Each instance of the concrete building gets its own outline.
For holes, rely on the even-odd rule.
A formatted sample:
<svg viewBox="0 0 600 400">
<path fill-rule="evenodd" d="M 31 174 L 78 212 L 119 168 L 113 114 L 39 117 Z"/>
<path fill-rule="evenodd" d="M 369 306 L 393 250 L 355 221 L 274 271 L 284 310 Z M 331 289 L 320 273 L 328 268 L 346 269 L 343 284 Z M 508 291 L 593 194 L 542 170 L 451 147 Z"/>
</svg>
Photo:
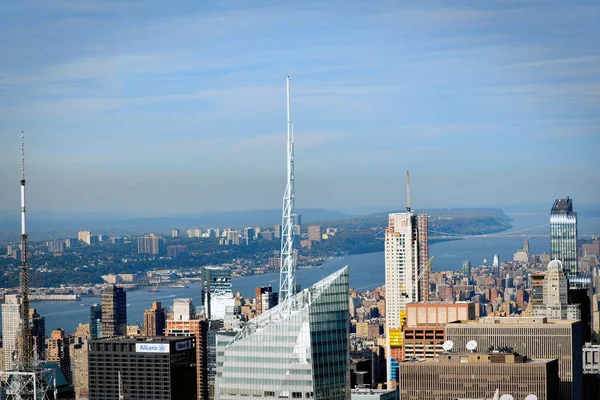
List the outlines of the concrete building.
<svg viewBox="0 0 600 400">
<path fill-rule="evenodd" d="M 389 215 L 389 223 L 385 235 L 385 274 L 386 296 L 386 336 L 387 340 L 386 353 L 388 361 L 388 387 L 392 387 L 392 381 L 397 381 L 396 369 L 389 364 L 395 362 L 401 358 L 402 339 L 402 329 L 406 315 L 406 305 L 428 299 L 428 284 L 421 284 L 429 281 L 429 275 L 425 267 L 428 257 L 428 219 L 426 214 L 416 216 L 408 206 L 409 212 L 405 213 L 394 213 Z"/>
<path fill-rule="evenodd" d="M 348 293 L 349 289 L 348 266 L 319 281 L 311 287 L 299 292 L 287 302 L 282 303 L 251 320 L 234 336 L 217 334 L 217 378 L 215 386 L 217 400 L 230 400 L 243 398 L 262 399 L 285 398 L 344 400 L 350 399 L 349 351 L 348 338 L 349 313 Z"/>
<path fill-rule="evenodd" d="M 119 398 L 119 372 L 123 386 L 128 398 L 132 400 L 142 399 L 163 400 L 190 400 L 197 399 L 195 337 L 178 338 L 174 337 L 160 337 L 152 338 L 142 337 L 134 338 L 117 337 L 91 341 L 89 353 L 89 400 L 114 400 Z"/>
<path fill-rule="evenodd" d="M 406 326 L 443 326 L 450 322 L 465 320 L 474 320 L 476 315 L 475 307 L 475 303 L 466 301 L 453 303 L 441 302 L 415 303 L 406 305 Z"/>
<path fill-rule="evenodd" d="M 255 289 L 255 310 L 257 316 L 270 309 L 278 304 L 278 293 L 273 291 L 271 286 L 267 286 L 263 287 L 259 287 Z"/>
<path fill-rule="evenodd" d="M 583 366 L 583 374 L 600 374 L 600 345 L 593 345 L 590 343 L 586 343 L 582 350 Z"/>
<path fill-rule="evenodd" d="M 71 362 L 71 366 L 74 390 L 77 399 L 88 398 L 89 392 L 88 378 L 89 380 L 88 369 L 89 343 L 89 339 L 85 338 L 81 338 L 81 340 L 70 345 Z"/>
<path fill-rule="evenodd" d="M 138 238 L 138 254 L 148 254 L 157 255 L 165 253 L 165 239 L 159 236 L 154 234 L 150 234 Z"/>
<path fill-rule="evenodd" d="M 13 294 L 11 295 L 6 295 L 4 304 L 2 304 L 2 371 L 8 371 L 12 369 L 13 357 L 17 349 L 17 339 L 19 335 L 19 329 L 21 321 L 20 311 L 21 307 L 20 303 L 21 299 L 20 295 Z"/>
<path fill-rule="evenodd" d="M 567 319 L 568 291 L 568 283 L 563 268 L 562 262 L 558 260 L 554 260 L 549 263 L 547 272 L 545 274 L 543 290 L 544 307 L 546 308 L 546 316 L 550 319 Z"/>
<path fill-rule="evenodd" d="M 574 400 L 581 399 L 582 371 L 581 349 L 583 345 L 582 338 L 582 325 L 580 321 L 557 320 L 551 322 L 545 317 L 491 317 L 483 318 L 478 321 L 465 321 L 450 323 L 446 326 L 446 337 L 454 342 L 454 350 L 465 349 L 468 341 L 473 340 L 477 341 L 479 349 L 487 349 L 493 346 L 497 347 L 506 346 L 531 359 L 558 359 L 558 370 L 560 381 L 559 390 L 559 400 Z"/>
<path fill-rule="evenodd" d="M 57 363 L 69 385 L 73 385 L 73 380 L 71 368 L 71 360 L 69 343 L 69 339 L 65 334 L 63 329 L 58 328 L 51 332 L 51 337 L 46 340 L 46 360 Z"/>
<path fill-rule="evenodd" d="M 401 400 L 437 400 L 460 399 L 491 399 L 498 388 L 500 395 L 509 394 L 515 399 L 520 400 L 531 394 L 537 395 L 537 400 L 558 400 L 558 360 L 529 360 L 517 354 L 495 352 L 497 353 L 451 353 L 442 355 L 438 360 L 416 361 L 400 363 L 400 372 L 399 391 Z"/>
<path fill-rule="evenodd" d="M 209 398 L 208 389 L 207 364 L 207 320 L 199 318 L 196 312 L 191 299 L 174 299 L 172 319 L 166 320 L 166 336 L 174 336 L 195 337 L 195 346 L 196 386 L 197 400 L 204 400 Z"/>
<path fill-rule="evenodd" d="M 78 234 L 78 240 L 83 242 L 88 245 L 92 244 L 91 243 L 91 236 L 92 236 L 90 231 L 79 231 Z"/>
<path fill-rule="evenodd" d="M 322 238 L 322 227 L 320 226 L 316 226 L 312 225 L 314 226 L 308 226 L 308 240 L 313 241 L 320 242 Z"/>
<path fill-rule="evenodd" d="M 187 234 L 188 238 L 199 238 L 202 236 L 202 232 L 201 229 L 197 228 L 187 229 Z"/>
<path fill-rule="evenodd" d="M 543 295 L 544 291 L 544 283 L 545 273 L 536 273 L 530 275 L 531 287 L 532 289 L 530 299 L 530 304 L 533 306 L 542 306 L 544 303 L 544 299 Z"/>
<path fill-rule="evenodd" d="M 557 199 L 552 207 L 550 219 L 551 251 L 551 260 L 561 260 L 564 270 L 568 274 L 576 274 L 578 270 L 577 243 L 577 215 L 573 210 L 573 200 L 567 197 L 566 199 Z"/>
<path fill-rule="evenodd" d="M 122 287 L 118 287 L 114 285 L 108 285 L 105 289 L 101 296 L 102 303 L 101 334 L 102 339 L 115 336 L 123 336 L 127 334 L 127 321 L 126 298 L 126 292 Z"/>
<path fill-rule="evenodd" d="M 144 315 L 144 323 L 142 329 L 141 336 L 162 336 L 165 334 L 166 324 L 166 310 L 162 307 L 161 302 L 152 302 L 152 308 L 145 310 Z"/>
<path fill-rule="evenodd" d="M 183 245 L 173 245 L 171 246 L 167 246 L 167 255 L 170 257 L 174 258 L 184 254 L 187 254 L 188 250 L 187 246 Z"/>
<path fill-rule="evenodd" d="M 201 280 L 202 291 L 201 295 L 206 314 L 208 319 L 224 319 L 227 307 L 233 307 L 235 304 L 233 296 L 232 288 L 231 271 L 224 268 L 214 267 L 202 267 L 202 282 Z"/>
<path fill-rule="evenodd" d="M 378 321 L 366 321 L 362 322 L 356 322 L 356 336 L 362 338 L 370 340 L 375 340 L 380 334 L 380 326 Z"/>
<path fill-rule="evenodd" d="M 176 238 L 180 236 L 180 230 L 178 229 L 172 229 L 171 233 L 171 237 Z"/>
</svg>

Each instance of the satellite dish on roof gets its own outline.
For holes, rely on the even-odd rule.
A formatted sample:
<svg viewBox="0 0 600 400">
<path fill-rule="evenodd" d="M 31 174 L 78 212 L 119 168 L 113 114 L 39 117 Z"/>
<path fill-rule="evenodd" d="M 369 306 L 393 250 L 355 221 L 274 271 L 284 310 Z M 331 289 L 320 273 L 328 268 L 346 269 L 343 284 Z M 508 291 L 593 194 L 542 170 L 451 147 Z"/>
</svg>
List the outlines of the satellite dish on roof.
<svg viewBox="0 0 600 400">
<path fill-rule="evenodd" d="M 454 345 L 453 341 L 449 340 L 448 340 L 444 342 L 442 346 L 445 351 L 447 352 L 451 351 Z"/>
<path fill-rule="evenodd" d="M 471 352 L 472 352 L 476 349 L 478 345 L 476 341 L 474 340 L 470 340 L 466 345 L 467 350 Z M 507 399 L 506 399 L 504 400 L 509 400 Z"/>
<path fill-rule="evenodd" d="M 538 399 L 537 395 L 533 394 L 530 394 L 526 396 L 525 400 L 538 400 Z"/>
<path fill-rule="evenodd" d="M 500 397 L 500 400 L 514 400 L 513 396 L 509 394 L 505 394 Z"/>
</svg>

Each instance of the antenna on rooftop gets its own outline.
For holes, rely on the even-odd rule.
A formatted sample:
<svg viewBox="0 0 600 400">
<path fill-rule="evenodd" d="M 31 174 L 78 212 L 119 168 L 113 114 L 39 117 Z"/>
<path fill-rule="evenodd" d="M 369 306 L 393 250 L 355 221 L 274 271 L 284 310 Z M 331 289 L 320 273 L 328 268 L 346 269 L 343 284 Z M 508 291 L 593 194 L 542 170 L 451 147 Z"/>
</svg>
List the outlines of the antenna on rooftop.
<svg viewBox="0 0 600 400">
<path fill-rule="evenodd" d="M 409 171 L 407 171 L 406 176 L 407 196 L 407 204 L 406 208 L 409 213 L 411 212 L 411 202 L 410 183 L 410 175 Z"/>
</svg>

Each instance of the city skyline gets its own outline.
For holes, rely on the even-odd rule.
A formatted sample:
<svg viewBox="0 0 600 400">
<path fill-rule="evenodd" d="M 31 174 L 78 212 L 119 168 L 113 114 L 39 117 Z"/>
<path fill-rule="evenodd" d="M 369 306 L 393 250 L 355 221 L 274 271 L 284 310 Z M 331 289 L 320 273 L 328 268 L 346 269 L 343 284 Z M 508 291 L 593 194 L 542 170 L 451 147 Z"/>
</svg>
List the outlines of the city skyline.
<svg viewBox="0 0 600 400">
<path fill-rule="evenodd" d="M 599 6 L 590 0 L 567 4 L 551 1 L 544 8 L 530 2 L 461 2 L 451 7 L 432 1 L 409 7 L 389 4 L 365 7 L 353 2 L 301 5 L 266 3 L 255 5 L 214 4 L 148 7 L 140 3 L 62 2 L 49 5 L 32 2 L 2 5 L 0 30 L 7 39 L 0 46 L 8 61 L 0 67 L 0 143 L 1 186 L 10 188 L 18 173 L 18 138 L 21 128 L 28 132 L 30 209 L 57 211 L 123 211 L 155 216 L 166 209 L 184 212 L 278 208 L 285 179 L 285 75 L 290 75 L 295 83 L 294 108 L 298 150 L 297 185 L 298 207 L 339 208 L 384 207 L 403 203 L 402 172 L 409 168 L 414 174 L 414 203 L 420 208 L 507 203 L 529 203 L 569 196 L 584 204 L 595 201 L 600 193 L 597 175 L 590 168 L 598 143 L 600 121 L 595 113 L 599 99 L 598 43 L 599 27 L 593 23 Z M 18 202 L 16 190 L 0 198 L 0 210 L 11 210 Z M 24 13 L 37 30 L 26 29 Z M 239 205 L 241 192 L 248 193 Z"/>
</svg>

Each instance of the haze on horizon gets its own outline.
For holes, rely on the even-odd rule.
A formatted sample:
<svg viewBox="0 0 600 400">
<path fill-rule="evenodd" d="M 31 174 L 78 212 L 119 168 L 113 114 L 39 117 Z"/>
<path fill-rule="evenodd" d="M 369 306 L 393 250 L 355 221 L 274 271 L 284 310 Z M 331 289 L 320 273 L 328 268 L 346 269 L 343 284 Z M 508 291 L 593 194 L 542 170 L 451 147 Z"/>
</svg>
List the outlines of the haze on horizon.
<svg viewBox="0 0 600 400">
<path fill-rule="evenodd" d="M 508 204 L 551 203 L 555 198 L 571 196 L 576 204 L 597 202 L 600 197 L 600 175 L 596 169 L 600 137 L 600 4 L 596 1 L 454 1 L 385 2 L 331 1 L 326 2 L 214 1 L 170 3 L 155 1 L 34 1 L 0 2 L 0 210 L 19 210 L 19 131 L 26 131 L 28 199 L 29 209 L 78 212 L 117 211 L 149 216 L 212 211 L 279 208 L 285 184 L 285 76 L 292 78 L 292 114 L 296 135 L 296 206 L 342 210 L 404 206 L 406 169 L 411 170 L 413 206 L 421 208 Z"/>
</svg>

